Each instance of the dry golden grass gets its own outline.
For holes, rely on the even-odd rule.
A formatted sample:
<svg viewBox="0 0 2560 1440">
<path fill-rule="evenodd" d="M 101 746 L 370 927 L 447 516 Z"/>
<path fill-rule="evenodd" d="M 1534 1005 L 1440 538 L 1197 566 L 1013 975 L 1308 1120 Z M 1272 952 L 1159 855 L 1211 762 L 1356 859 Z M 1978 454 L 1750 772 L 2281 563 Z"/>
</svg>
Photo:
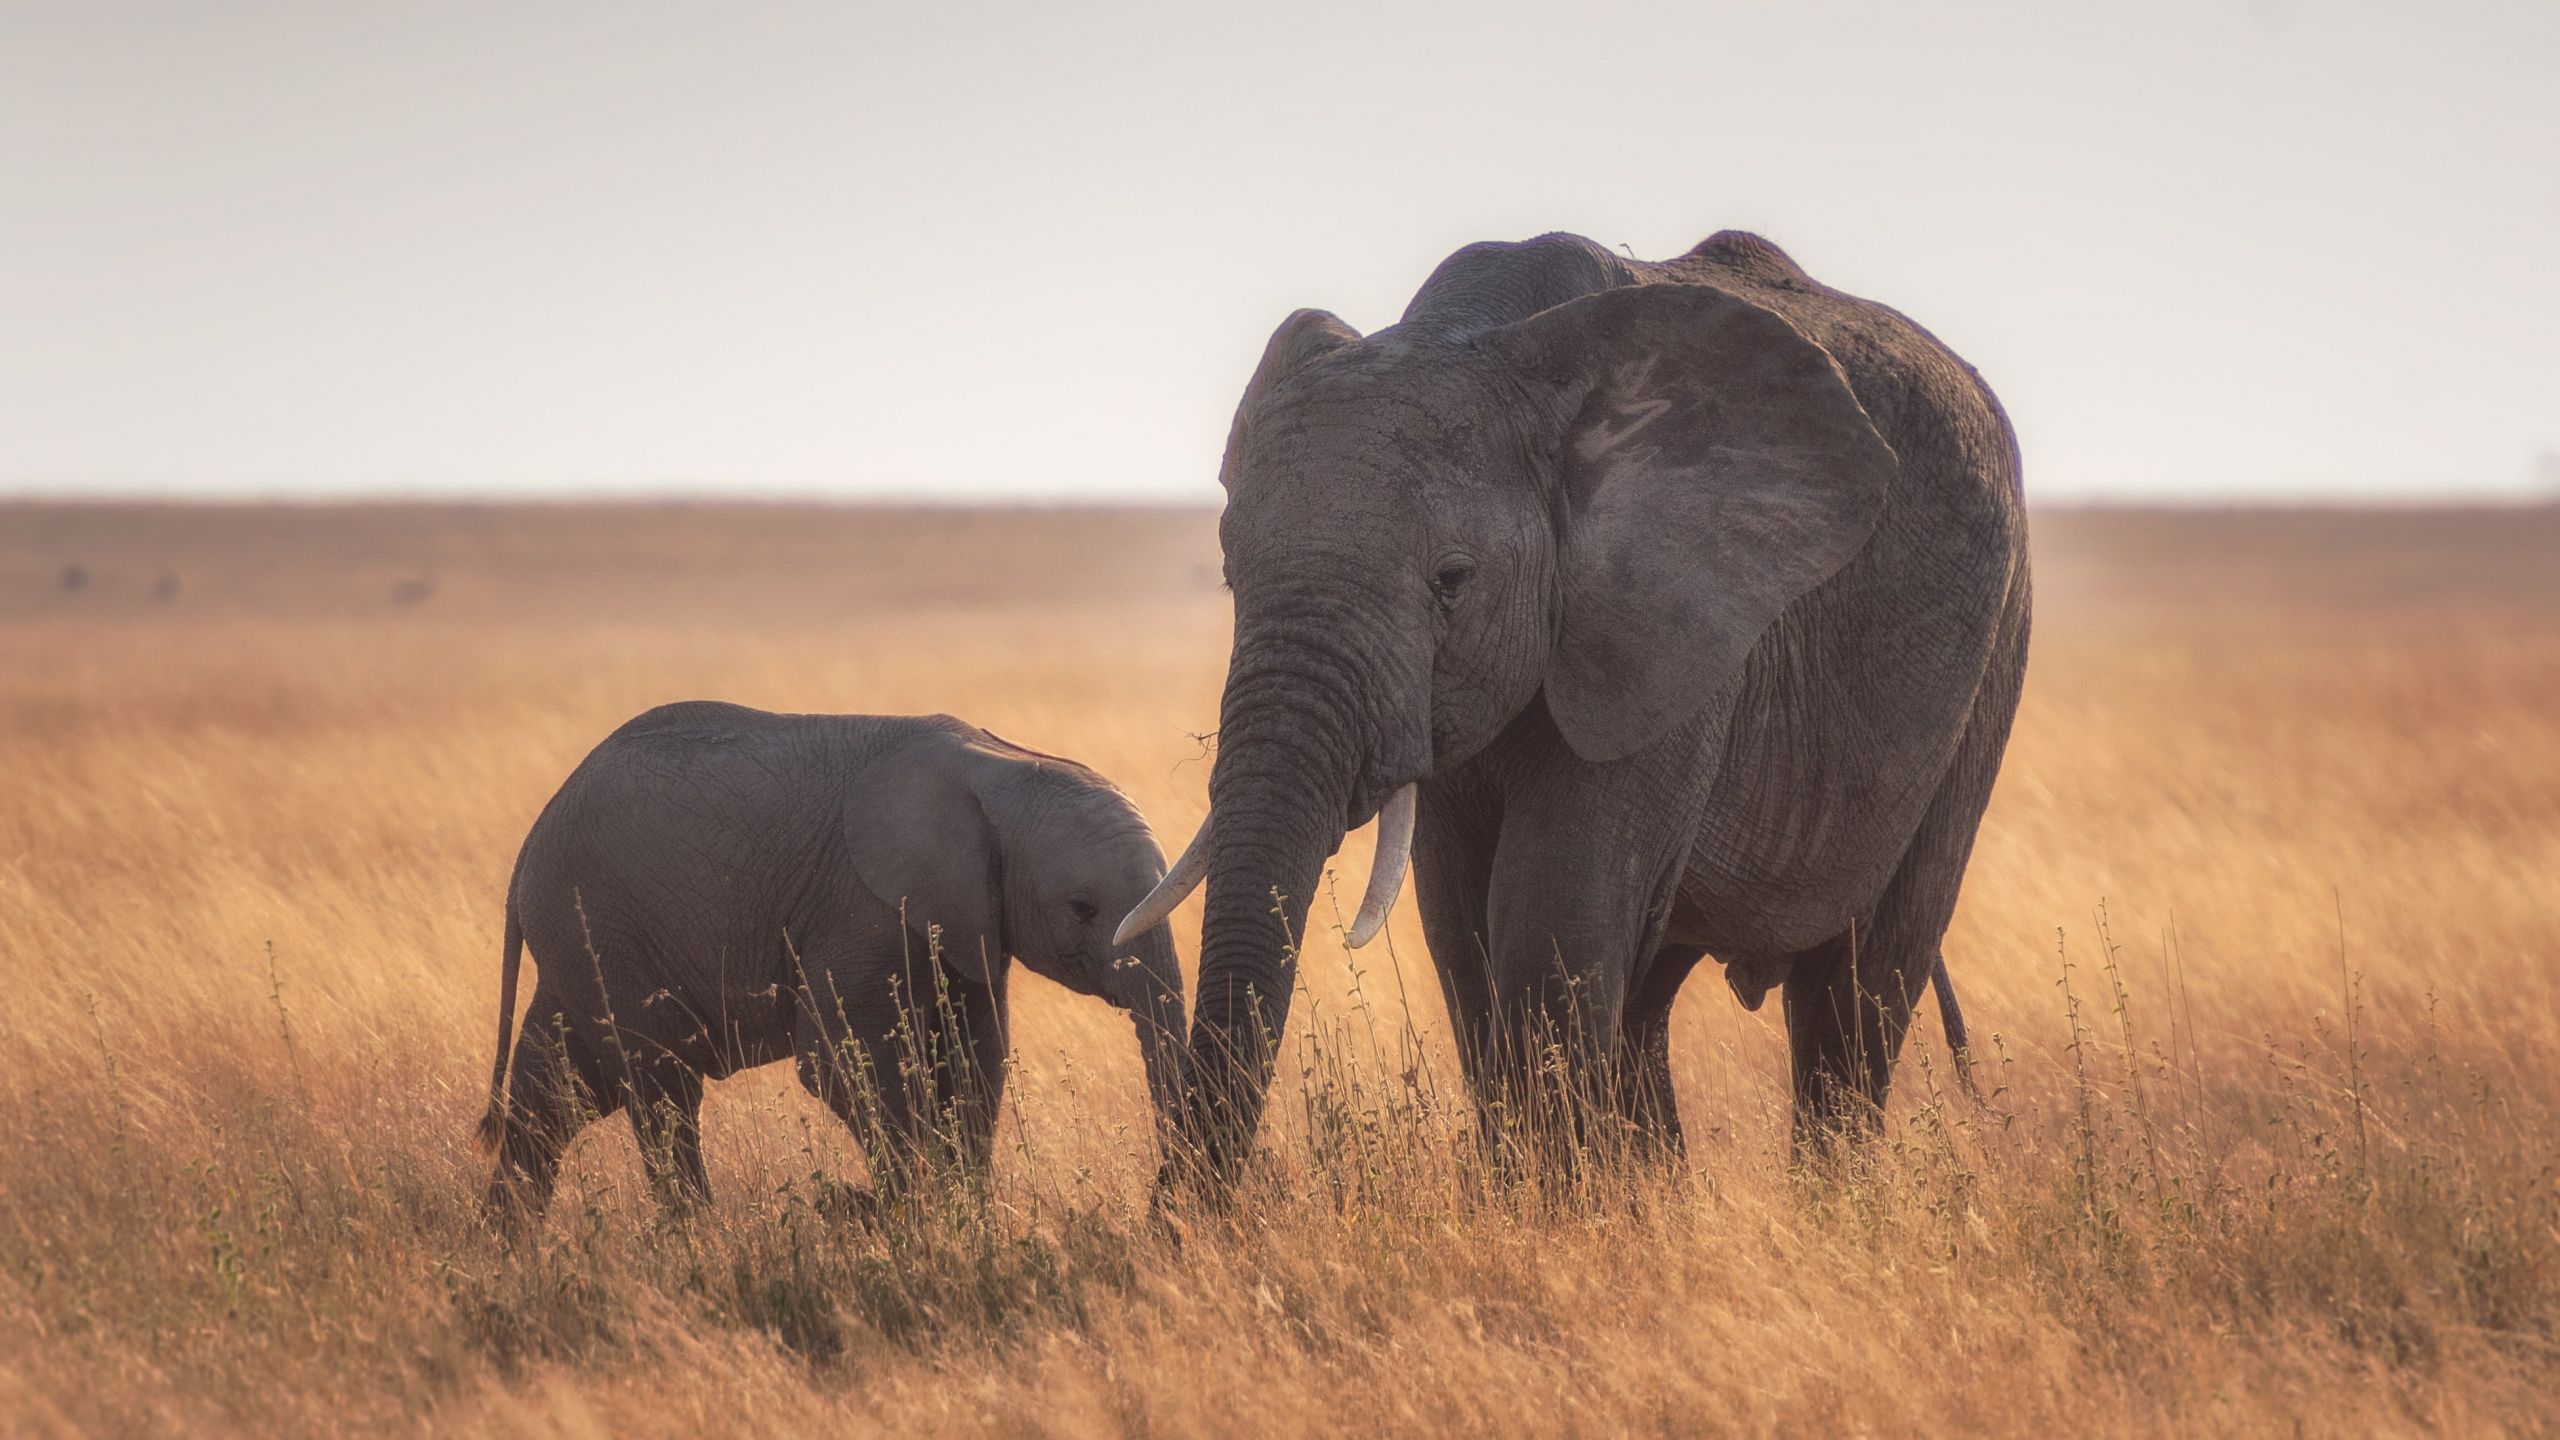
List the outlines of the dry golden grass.
<svg viewBox="0 0 2560 1440">
<path fill-rule="evenodd" d="M 1787 1175 L 1782 1033 L 1703 975 L 1681 1004 L 1674 1049 L 1691 1169 L 1543 1197 L 1481 1183 L 1410 904 L 1355 973 L 1335 936 L 1312 936 L 1266 1159 L 1236 1212 L 1165 1239 L 1143 1223 L 1144 1099 L 1122 1020 L 1023 977 L 1015 1083 L 992 1198 L 870 1231 L 829 1224 L 810 1207 L 816 1178 L 859 1171 L 851 1146 L 779 1066 L 717 1087 L 706 1120 L 716 1206 L 689 1226 L 655 1214 L 619 1123 L 584 1138 L 540 1242 L 512 1253 L 474 1223 L 484 1162 L 468 1142 L 493 1042 L 500 895 L 517 839 L 565 768 L 630 712 L 680 696 L 816 710 L 950 710 L 1118 777 L 1176 843 L 1198 819 L 1226 631 L 1209 519 L 1192 513 L 891 513 L 799 508 L 0 509 L 0 1432 L 743 1433 L 862 1426 L 969 1432 L 2225 1432 L 2532 1432 L 2547 1429 L 2560 1353 L 2560 513 L 2040 516 L 2040 613 L 2028 698 L 1948 949 L 2001 1092 L 1987 1109 L 1952 1100 L 1933 1015 L 1906 1056 L 1889 1136 L 1855 1172 L 1807 1186 Z"/>
</svg>

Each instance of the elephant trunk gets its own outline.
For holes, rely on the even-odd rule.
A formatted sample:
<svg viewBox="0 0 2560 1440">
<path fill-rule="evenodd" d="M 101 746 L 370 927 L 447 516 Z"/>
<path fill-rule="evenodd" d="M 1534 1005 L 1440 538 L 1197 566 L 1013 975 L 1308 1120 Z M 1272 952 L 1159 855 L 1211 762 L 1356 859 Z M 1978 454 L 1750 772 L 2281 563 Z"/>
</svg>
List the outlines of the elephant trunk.
<svg viewBox="0 0 2560 1440">
<path fill-rule="evenodd" d="M 1341 677 L 1349 668 L 1303 646 L 1247 645 L 1241 635 L 1222 707 L 1219 751 L 1210 784 L 1213 822 L 1191 1055 L 1197 1092 L 1185 1134 L 1212 1176 L 1228 1176 L 1251 1147 L 1288 1011 L 1305 920 L 1325 863 L 1344 835 L 1367 750 Z"/>
<path fill-rule="evenodd" d="M 1169 1147 L 1177 1143 L 1182 1132 L 1185 1096 L 1189 1086 L 1189 1055 L 1185 1042 L 1186 1014 L 1182 978 L 1172 936 L 1160 925 L 1137 941 L 1119 976 L 1115 1000 L 1132 1014 L 1160 1142 Z"/>
</svg>

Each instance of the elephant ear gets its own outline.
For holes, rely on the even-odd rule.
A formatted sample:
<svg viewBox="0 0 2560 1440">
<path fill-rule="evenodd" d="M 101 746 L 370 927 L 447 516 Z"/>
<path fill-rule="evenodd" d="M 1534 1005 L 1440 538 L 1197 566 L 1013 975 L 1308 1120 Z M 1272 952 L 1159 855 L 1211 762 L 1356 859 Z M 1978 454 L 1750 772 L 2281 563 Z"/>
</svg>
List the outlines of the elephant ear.
<svg viewBox="0 0 2560 1440">
<path fill-rule="evenodd" d="M 1620 758 L 1651 744 L 1722 696 L 1729 704 L 1748 655 L 1789 605 L 1840 570 L 1866 542 L 1898 464 L 1828 353 L 1775 313 L 1708 286 L 1660 284 L 1605 291 L 1550 308 L 1479 341 L 1556 399 L 1551 442 L 1562 493 L 1561 621 L 1544 686 L 1550 713 L 1575 753 L 1594 762 Z"/>
<path fill-rule="evenodd" d="M 902 911 L 917 958 L 923 956 L 930 926 L 940 926 L 942 953 L 954 970 L 980 984 L 989 984 L 1008 952 L 1002 929 L 1001 857 L 995 831 L 961 765 L 943 744 L 906 745 L 881 758 L 861 805 L 845 818 L 849 858 L 864 889 L 892 911 Z"/>
<path fill-rule="evenodd" d="M 1220 479 L 1222 486 L 1232 487 L 1234 467 L 1255 410 L 1271 391 L 1321 357 L 1360 340 L 1360 334 L 1331 313 L 1320 309 L 1301 309 L 1288 316 L 1269 338 L 1263 355 L 1245 391 L 1233 421 Z"/>
</svg>

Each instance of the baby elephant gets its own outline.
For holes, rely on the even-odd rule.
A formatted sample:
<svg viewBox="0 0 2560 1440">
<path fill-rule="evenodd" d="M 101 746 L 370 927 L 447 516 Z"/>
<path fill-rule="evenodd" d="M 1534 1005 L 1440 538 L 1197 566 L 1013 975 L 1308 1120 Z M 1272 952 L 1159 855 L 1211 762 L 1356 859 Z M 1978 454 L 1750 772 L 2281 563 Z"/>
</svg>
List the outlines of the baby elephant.
<svg viewBox="0 0 2560 1440">
<path fill-rule="evenodd" d="M 493 1213 L 539 1213 L 549 1199 L 565 1145 L 587 1121 L 628 1107 L 653 1186 L 672 1205 L 708 1199 L 697 1125 L 704 1080 L 792 1056 L 804 1085 L 834 1108 L 865 1142 L 876 1188 L 893 1192 L 939 1162 L 984 1168 L 1005 1076 L 1008 960 L 1133 1013 L 1159 1122 L 1181 1103 L 1184 1003 L 1178 956 L 1163 924 L 1117 947 L 1113 928 L 1164 876 L 1163 856 L 1134 805 L 1099 774 L 950 718 L 778 714 L 696 701 L 653 709 L 624 725 L 584 759 L 537 818 L 518 857 L 508 897 L 497 1060 L 481 1137 L 499 1153 L 488 1202 Z M 521 952 L 530 945 L 538 975 L 521 1046 L 510 1041 Z"/>
</svg>

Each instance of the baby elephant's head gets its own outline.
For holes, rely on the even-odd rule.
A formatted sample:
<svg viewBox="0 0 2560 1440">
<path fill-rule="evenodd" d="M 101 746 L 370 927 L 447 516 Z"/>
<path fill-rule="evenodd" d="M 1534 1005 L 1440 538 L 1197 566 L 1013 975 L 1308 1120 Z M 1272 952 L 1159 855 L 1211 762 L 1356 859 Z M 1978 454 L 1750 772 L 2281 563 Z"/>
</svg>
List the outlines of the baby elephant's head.
<svg viewBox="0 0 2560 1440">
<path fill-rule="evenodd" d="M 1161 1121 L 1177 1118 L 1187 1059 L 1183 974 L 1169 926 L 1161 922 L 1119 943 L 1114 934 L 1122 919 L 1153 890 L 1166 874 L 1163 853 L 1136 807 L 1108 781 L 1076 764 L 1040 757 L 1011 797 L 1020 806 L 1004 848 L 1004 932 L 1013 956 L 1035 972 L 1078 993 L 1102 998 L 1132 1014 L 1144 1054 L 1149 1090 Z"/>
</svg>

